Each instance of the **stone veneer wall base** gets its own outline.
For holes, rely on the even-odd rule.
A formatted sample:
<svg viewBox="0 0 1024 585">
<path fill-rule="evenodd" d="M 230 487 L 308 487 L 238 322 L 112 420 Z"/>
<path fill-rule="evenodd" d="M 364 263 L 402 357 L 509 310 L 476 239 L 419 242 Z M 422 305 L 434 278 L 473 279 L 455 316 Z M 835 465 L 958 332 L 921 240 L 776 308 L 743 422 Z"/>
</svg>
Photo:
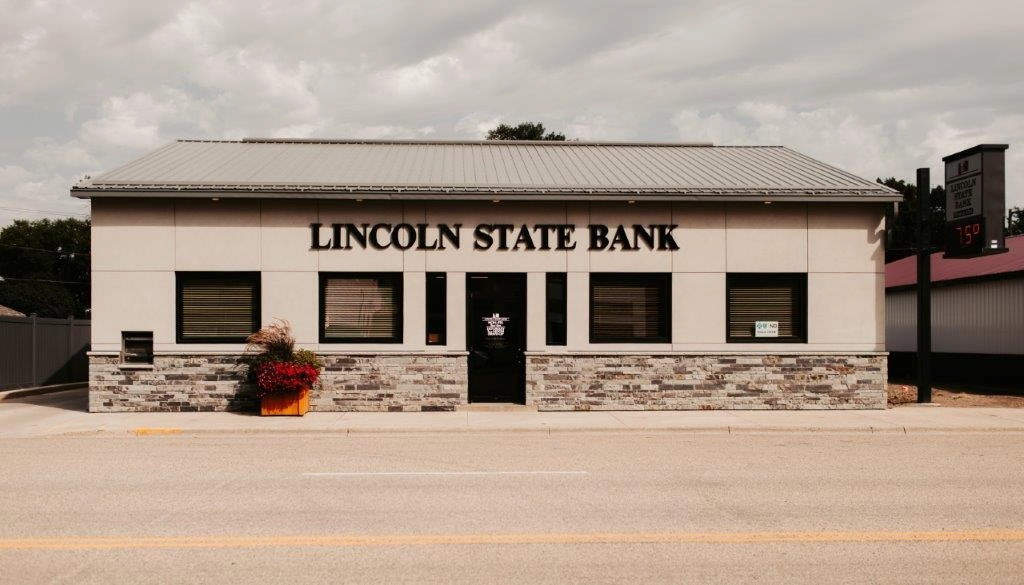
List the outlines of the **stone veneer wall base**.
<svg viewBox="0 0 1024 585">
<path fill-rule="evenodd" d="M 565 355 L 527 355 L 527 401 L 542 411 L 623 410 L 796 409 L 884 409 L 886 405 L 887 359 L 885 355 L 737 355 L 719 356 L 697 355 Z"/>
<path fill-rule="evenodd" d="M 245 383 L 242 370 L 237 364 L 238 355 L 155 355 L 153 368 L 121 368 L 118 356 L 90 355 L 89 412 L 226 411 L 258 411 L 258 401 L 252 387 Z M 321 388 L 314 389 L 310 397 L 310 410 L 315 411 L 454 411 L 457 405 L 468 402 L 466 356 L 440 355 L 382 354 L 353 356 L 339 355 L 322 356 L 325 366 L 321 379 Z"/>
<path fill-rule="evenodd" d="M 526 401 L 543 411 L 606 410 L 800 409 L 881 409 L 886 407 L 886 355 L 553 355 L 527 355 Z M 258 403 L 252 388 L 245 383 L 235 355 L 155 355 L 153 368 L 121 368 L 116 355 L 90 355 L 90 412 L 149 411 L 258 411 Z M 468 401 L 467 356 L 439 354 L 363 354 L 359 355 L 326 355 L 321 387 L 312 391 L 310 403 L 312 411 L 451 411 Z"/>
</svg>

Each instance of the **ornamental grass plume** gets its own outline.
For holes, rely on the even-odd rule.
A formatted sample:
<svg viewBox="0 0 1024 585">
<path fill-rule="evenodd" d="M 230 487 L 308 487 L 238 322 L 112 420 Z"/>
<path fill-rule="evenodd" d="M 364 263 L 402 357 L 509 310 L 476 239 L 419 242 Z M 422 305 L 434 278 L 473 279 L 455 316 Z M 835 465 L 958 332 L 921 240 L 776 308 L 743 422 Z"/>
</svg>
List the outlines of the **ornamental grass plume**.
<svg viewBox="0 0 1024 585">
<path fill-rule="evenodd" d="M 275 318 L 276 322 L 265 326 L 246 338 L 245 354 L 265 353 L 271 361 L 291 361 L 294 353 L 295 340 L 290 323 L 286 320 Z"/>
</svg>

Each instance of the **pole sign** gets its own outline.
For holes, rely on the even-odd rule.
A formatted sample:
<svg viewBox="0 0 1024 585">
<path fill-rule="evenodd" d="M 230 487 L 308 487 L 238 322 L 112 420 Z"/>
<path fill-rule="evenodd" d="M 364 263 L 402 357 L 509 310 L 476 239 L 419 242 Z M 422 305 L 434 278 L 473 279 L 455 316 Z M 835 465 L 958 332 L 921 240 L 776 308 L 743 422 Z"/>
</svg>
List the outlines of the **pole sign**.
<svg viewBox="0 0 1024 585">
<path fill-rule="evenodd" d="M 969 258 L 1006 252 L 1003 231 L 1003 217 L 1005 213 L 1005 156 L 1006 144 L 982 144 L 943 158 L 945 166 L 946 218 L 946 258 Z"/>
</svg>

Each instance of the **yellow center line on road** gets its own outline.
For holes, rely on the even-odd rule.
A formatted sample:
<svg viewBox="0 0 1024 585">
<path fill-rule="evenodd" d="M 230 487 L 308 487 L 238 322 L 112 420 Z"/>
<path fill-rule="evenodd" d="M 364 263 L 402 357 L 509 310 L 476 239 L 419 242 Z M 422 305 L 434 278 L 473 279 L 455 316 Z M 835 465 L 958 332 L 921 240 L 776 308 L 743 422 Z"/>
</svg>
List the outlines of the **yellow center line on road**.
<svg viewBox="0 0 1024 585">
<path fill-rule="evenodd" d="M 166 435 L 178 435 L 183 433 L 182 428 L 163 428 L 143 427 L 139 427 L 131 430 L 134 435 L 139 436 Z"/>
<path fill-rule="evenodd" d="M 344 548 L 357 547 L 427 546 L 450 545 L 542 545 L 605 544 L 759 544 L 784 543 L 962 542 L 1024 541 L 1024 530 L 986 530 L 982 531 L 883 532 L 724 532 L 632 533 L 438 534 L 280 536 L 194 536 L 14 538 L 0 539 L 0 550 L 93 550 L 116 549 L 184 549 L 322 547 Z"/>
</svg>

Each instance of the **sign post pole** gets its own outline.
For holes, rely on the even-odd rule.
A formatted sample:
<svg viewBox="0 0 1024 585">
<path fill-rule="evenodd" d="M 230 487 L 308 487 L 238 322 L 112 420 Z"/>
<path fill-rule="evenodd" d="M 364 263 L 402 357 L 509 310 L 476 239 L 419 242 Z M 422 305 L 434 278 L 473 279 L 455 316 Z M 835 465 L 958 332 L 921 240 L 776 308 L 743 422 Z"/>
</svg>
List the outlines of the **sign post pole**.
<svg viewBox="0 0 1024 585">
<path fill-rule="evenodd" d="M 930 290 L 931 286 L 930 261 L 929 215 L 931 211 L 930 192 L 930 169 L 921 167 L 917 171 L 917 205 L 918 209 L 917 236 L 917 403 L 930 403 L 932 399 L 931 354 L 931 313 Z"/>
</svg>

